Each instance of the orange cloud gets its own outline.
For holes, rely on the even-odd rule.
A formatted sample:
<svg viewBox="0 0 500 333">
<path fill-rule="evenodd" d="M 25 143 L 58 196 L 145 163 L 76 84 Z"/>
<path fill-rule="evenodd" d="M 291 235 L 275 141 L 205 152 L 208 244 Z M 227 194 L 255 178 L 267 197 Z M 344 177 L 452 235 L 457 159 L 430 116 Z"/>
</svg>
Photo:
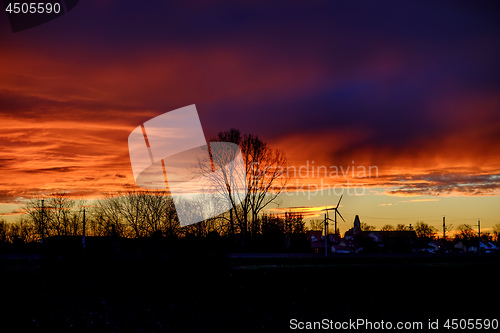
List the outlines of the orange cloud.
<svg viewBox="0 0 500 333">
<path fill-rule="evenodd" d="M 322 218 L 326 211 L 326 209 L 330 209 L 330 214 L 332 208 L 336 208 L 333 206 L 309 206 L 305 207 L 285 207 L 269 208 L 265 211 L 279 215 L 283 215 L 287 212 L 291 212 L 295 213 L 300 214 L 305 218 L 309 218 L 320 217 Z M 342 208 L 342 205 L 338 206 Z"/>
</svg>

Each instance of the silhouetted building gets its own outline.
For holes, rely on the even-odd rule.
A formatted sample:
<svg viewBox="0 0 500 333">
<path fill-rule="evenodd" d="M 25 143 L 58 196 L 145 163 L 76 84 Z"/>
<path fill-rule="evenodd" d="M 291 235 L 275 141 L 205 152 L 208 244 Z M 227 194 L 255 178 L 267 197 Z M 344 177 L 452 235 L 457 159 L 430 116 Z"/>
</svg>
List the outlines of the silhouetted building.
<svg viewBox="0 0 500 333">
<path fill-rule="evenodd" d="M 358 245 L 357 251 L 374 252 L 382 251 L 385 252 L 408 252 L 412 250 L 417 240 L 417 236 L 414 230 L 408 231 L 365 231 L 361 230 L 361 224 L 359 216 L 357 214 L 354 220 L 353 227 L 346 232 L 344 238 L 347 239 L 353 239 Z"/>
</svg>

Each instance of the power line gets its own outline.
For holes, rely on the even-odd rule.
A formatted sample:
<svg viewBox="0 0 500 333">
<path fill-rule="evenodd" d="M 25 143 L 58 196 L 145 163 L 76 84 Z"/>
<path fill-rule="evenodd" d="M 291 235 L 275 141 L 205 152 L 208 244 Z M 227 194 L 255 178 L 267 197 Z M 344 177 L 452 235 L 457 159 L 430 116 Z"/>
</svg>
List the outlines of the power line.
<svg viewBox="0 0 500 333">
<path fill-rule="evenodd" d="M 380 217 L 363 215 L 362 217 L 368 219 L 390 220 L 401 221 L 427 220 L 432 219 L 441 220 L 443 215 L 425 216 L 400 217 Z M 470 221 L 471 223 L 476 221 L 475 217 L 468 218 L 458 217 L 447 215 L 445 216 L 453 221 Z M 499 223 L 500 220 L 491 219 L 487 219 L 483 218 L 483 222 L 495 223 Z M 349 214 L 347 213 L 343 215 L 354 217 L 356 214 Z"/>
<path fill-rule="evenodd" d="M 363 218 L 373 219 L 392 220 L 415 220 L 422 219 L 441 218 L 442 216 L 443 215 L 430 216 L 420 217 L 422 216 L 412 217 L 376 217 L 363 215 Z M 344 215 L 354 216 L 354 214 L 346 214 Z"/>
</svg>

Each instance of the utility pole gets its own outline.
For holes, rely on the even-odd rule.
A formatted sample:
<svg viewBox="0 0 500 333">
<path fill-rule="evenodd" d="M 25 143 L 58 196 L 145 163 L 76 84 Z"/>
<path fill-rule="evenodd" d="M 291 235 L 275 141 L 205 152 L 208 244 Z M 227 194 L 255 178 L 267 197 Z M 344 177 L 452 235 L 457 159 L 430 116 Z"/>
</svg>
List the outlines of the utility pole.
<svg viewBox="0 0 500 333">
<path fill-rule="evenodd" d="M 480 223 L 480 219 L 478 219 L 478 253 L 479 257 L 481 254 L 481 250 L 480 248 L 481 242 Z"/>
<path fill-rule="evenodd" d="M 328 238 L 328 223 L 327 214 L 324 215 L 325 227 L 325 236 L 324 240 L 325 244 L 325 257 L 329 256 L 328 255 L 327 236 Z"/>
<path fill-rule="evenodd" d="M 445 220 L 445 216 L 443 216 L 443 238 L 445 241 L 446 237 L 446 229 Z"/>
<path fill-rule="evenodd" d="M 289 230 L 290 229 L 289 222 L 290 214 L 287 212 L 285 212 L 285 247 L 287 251 L 288 251 L 290 247 L 290 243 Z M 292 212 L 290 211 L 289 211 L 290 213 Z"/>
</svg>

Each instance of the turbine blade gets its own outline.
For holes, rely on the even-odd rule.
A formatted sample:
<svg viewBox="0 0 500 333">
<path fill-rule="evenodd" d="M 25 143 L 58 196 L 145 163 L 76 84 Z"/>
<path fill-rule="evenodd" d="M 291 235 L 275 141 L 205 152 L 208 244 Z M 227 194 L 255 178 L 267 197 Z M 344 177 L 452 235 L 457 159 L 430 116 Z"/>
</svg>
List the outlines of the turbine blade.
<svg viewBox="0 0 500 333">
<path fill-rule="evenodd" d="M 341 214 L 340 215 L 340 211 L 339 213 L 337 209 L 336 212 L 337 213 L 338 213 L 340 217 L 341 217 L 344 222 L 345 222 L 345 221 Z"/>
<path fill-rule="evenodd" d="M 343 196 L 343 194 L 342 194 L 335 209 L 337 209 L 338 208 Z"/>
</svg>

